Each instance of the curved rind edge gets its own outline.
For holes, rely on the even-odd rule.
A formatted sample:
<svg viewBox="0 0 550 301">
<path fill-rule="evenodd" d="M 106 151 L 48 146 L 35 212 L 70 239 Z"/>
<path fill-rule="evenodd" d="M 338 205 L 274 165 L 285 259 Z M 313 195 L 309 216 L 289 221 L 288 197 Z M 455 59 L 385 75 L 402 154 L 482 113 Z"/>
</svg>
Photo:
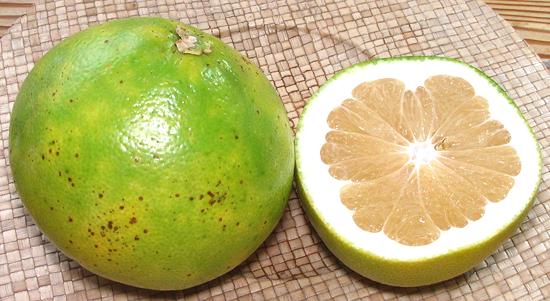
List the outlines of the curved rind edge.
<svg viewBox="0 0 550 301">
<path fill-rule="evenodd" d="M 452 58 L 436 56 L 406 56 L 402 57 L 376 59 L 359 63 L 338 72 L 321 86 L 312 96 L 302 112 L 302 117 L 306 114 L 309 106 L 330 82 L 337 80 L 340 76 L 355 68 L 361 68 L 382 62 L 410 60 L 442 60 L 460 64 L 473 70 L 479 75 L 484 78 L 513 106 L 528 128 L 535 142 L 538 154 L 538 180 L 524 208 L 510 223 L 499 230 L 495 235 L 483 241 L 443 255 L 410 261 L 406 260 L 389 260 L 375 254 L 358 248 L 343 238 L 338 236 L 335 230 L 322 220 L 318 212 L 312 205 L 313 201 L 302 183 L 301 164 L 299 146 L 300 135 L 303 124 L 303 117 L 298 124 L 295 142 L 296 156 L 296 173 L 297 185 L 300 201 L 310 222 L 325 244 L 334 255 L 347 266 L 359 274 L 375 281 L 392 286 L 405 287 L 417 287 L 441 282 L 459 276 L 474 267 L 491 254 L 509 237 L 514 233 L 528 213 L 534 202 L 542 179 L 542 157 L 541 148 L 533 130 L 517 105 L 501 86 L 479 69 L 468 64 Z"/>
</svg>

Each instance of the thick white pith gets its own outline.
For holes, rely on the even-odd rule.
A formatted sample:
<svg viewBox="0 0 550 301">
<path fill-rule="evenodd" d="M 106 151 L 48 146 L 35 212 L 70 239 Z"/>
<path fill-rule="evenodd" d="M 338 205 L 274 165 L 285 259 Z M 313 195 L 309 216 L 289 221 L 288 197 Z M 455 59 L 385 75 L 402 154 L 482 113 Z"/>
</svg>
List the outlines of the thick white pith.
<svg viewBox="0 0 550 301">
<path fill-rule="evenodd" d="M 398 60 L 380 62 L 351 68 L 334 80 L 328 82 L 310 102 L 301 120 L 301 126 L 297 135 L 297 165 L 303 187 L 311 202 L 311 206 L 321 219 L 343 239 L 361 249 L 389 259 L 414 260 L 445 254 L 453 250 L 461 249 L 468 245 L 479 243 L 496 234 L 516 219 L 530 201 L 531 195 L 538 182 L 539 172 L 539 157 L 536 143 L 528 127 L 515 108 L 490 82 L 473 69 L 459 63 L 443 60 Z M 500 121 L 510 133 L 512 137 L 510 145 L 516 149 L 521 161 L 521 172 L 515 179 L 515 184 L 505 199 L 497 203 L 489 203 L 486 207 L 486 212 L 480 220 L 469 223 L 465 228 L 455 228 L 441 233 L 441 237 L 433 243 L 423 246 L 408 246 L 400 244 L 390 239 L 383 233 L 370 233 L 359 228 L 352 219 L 352 212 L 343 205 L 339 196 L 341 187 L 348 182 L 335 180 L 328 172 L 328 166 L 321 161 L 320 150 L 325 141 L 325 135 L 330 129 L 326 121 L 329 113 L 344 100 L 351 97 L 352 89 L 363 82 L 384 78 L 395 78 L 404 82 L 407 89 L 414 90 L 419 86 L 424 85 L 424 80 L 432 75 L 444 74 L 462 77 L 475 87 L 476 94 L 488 100 L 491 118 Z M 434 155 L 425 144 L 418 143 L 409 147 L 409 154 L 414 156 L 420 162 L 431 159 Z"/>
</svg>

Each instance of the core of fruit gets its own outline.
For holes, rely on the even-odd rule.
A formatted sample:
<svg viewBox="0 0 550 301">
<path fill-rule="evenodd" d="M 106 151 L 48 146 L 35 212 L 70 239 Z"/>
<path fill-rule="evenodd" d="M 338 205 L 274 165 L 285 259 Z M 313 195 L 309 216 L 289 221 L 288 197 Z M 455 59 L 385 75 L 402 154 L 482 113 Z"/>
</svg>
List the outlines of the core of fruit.
<svg viewBox="0 0 550 301">
<path fill-rule="evenodd" d="M 67 39 L 49 51 L 35 66 L 21 88 L 11 116 L 10 139 L 10 161 L 17 190 L 36 223 L 59 249 L 91 271 L 107 278 L 139 287 L 162 290 L 182 289 L 203 283 L 227 272 L 242 262 L 265 240 L 282 215 L 291 187 L 294 163 L 292 135 L 284 108 L 274 89 L 256 66 L 221 41 L 192 27 L 161 18 L 134 18 L 113 21 L 83 31 Z"/>
<path fill-rule="evenodd" d="M 350 67 L 330 79 L 310 100 L 301 117 L 296 140 L 297 172 L 303 204 L 311 222 L 327 246 L 341 261 L 360 274 L 379 282 L 397 286 L 421 286 L 445 280 L 466 272 L 493 252 L 518 226 L 530 208 L 540 182 L 541 158 L 537 142 L 525 119 L 508 95 L 492 80 L 480 71 L 456 60 L 437 57 L 404 57 L 370 61 Z"/>
</svg>

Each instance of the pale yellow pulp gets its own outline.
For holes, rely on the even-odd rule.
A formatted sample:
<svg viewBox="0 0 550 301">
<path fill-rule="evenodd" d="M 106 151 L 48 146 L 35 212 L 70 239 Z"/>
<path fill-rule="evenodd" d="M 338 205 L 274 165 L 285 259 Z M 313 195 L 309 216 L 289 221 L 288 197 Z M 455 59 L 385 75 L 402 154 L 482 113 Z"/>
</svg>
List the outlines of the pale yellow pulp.
<svg viewBox="0 0 550 301">
<path fill-rule="evenodd" d="M 510 135 L 500 122 L 490 119 L 487 100 L 475 95 L 474 87 L 462 78 L 443 75 L 429 77 L 416 91 L 405 90 L 404 82 L 394 79 L 383 79 L 362 83 L 352 90 L 353 98 L 346 100 L 331 112 L 327 120 L 331 129 L 326 136 L 326 141 L 321 150 L 321 159 L 328 165 L 331 176 L 339 180 L 350 180 L 340 191 L 341 202 L 353 212 L 353 219 L 360 228 L 370 232 L 383 231 L 389 238 L 406 245 L 426 245 L 438 239 L 442 232 L 454 227 L 465 227 L 469 222 L 482 218 L 487 201 L 497 202 L 505 198 L 514 183 L 514 177 L 522 170 L 517 152 L 509 145 Z"/>
</svg>

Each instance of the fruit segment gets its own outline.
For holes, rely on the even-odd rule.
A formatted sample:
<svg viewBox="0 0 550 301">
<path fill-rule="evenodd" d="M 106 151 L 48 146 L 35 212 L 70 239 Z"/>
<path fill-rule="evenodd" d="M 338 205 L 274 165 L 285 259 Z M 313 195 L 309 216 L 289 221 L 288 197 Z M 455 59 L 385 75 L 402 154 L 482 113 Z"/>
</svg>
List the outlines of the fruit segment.
<svg viewBox="0 0 550 301">
<path fill-rule="evenodd" d="M 381 79 L 370 82 L 363 83 L 354 88 L 352 92 L 353 97 L 363 102 L 390 125 L 399 132 L 400 126 L 400 116 L 394 112 L 399 112 L 401 108 L 401 104 L 400 102 L 405 89 L 404 85 L 401 81 L 394 79 Z M 362 117 L 369 118 L 368 116 L 364 116 Z"/>
<path fill-rule="evenodd" d="M 510 135 L 500 122 L 490 119 L 487 100 L 475 94 L 473 87 L 464 79 L 447 75 L 437 75 L 429 78 L 414 91 L 406 90 L 404 83 L 399 80 L 387 78 L 363 83 L 352 89 L 353 99 L 347 99 L 329 114 L 327 122 L 331 129 L 326 136 L 326 141 L 320 151 L 322 161 L 327 164 L 330 175 L 336 179 L 348 181 L 340 191 L 340 198 L 343 204 L 353 212 L 353 219 L 357 226 L 368 232 L 382 232 L 392 240 L 405 245 L 416 246 L 429 244 L 438 239 L 444 230 L 466 227 L 469 222 L 482 218 L 486 204 L 504 199 L 514 184 L 514 178 L 521 170 L 521 164 L 515 149 L 510 146 Z"/>
<path fill-rule="evenodd" d="M 349 99 L 344 101 L 341 105 L 331 112 L 328 120 L 330 128 L 347 132 L 353 132 L 379 138 L 400 145 L 407 145 L 408 141 L 380 116 L 363 102 L 357 100 Z"/>
<path fill-rule="evenodd" d="M 357 181 L 371 180 L 388 174 L 397 169 L 407 162 L 408 158 L 403 152 L 404 147 L 370 136 L 351 132 L 337 131 L 332 131 L 326 136 L 327 142 L 322 148 L 321 151 L 323 162 L 331 165 L 329 171 L 334 178 L 341 179 L 351 179 Z M 362 164 L 366 160 L 370 161 L 368 165 Z"/>
</svg>

